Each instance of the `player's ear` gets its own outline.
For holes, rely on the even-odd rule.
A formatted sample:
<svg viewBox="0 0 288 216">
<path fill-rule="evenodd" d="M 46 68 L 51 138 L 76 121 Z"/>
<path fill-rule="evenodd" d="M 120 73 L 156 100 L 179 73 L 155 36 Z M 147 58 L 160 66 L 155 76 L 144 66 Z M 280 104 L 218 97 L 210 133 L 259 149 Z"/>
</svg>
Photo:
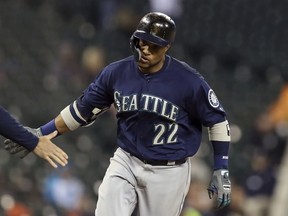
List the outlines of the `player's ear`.
<svg viewBox="0 0 288 216">
<path fill-rule="evenodd" d="M 165 48 L 165 52 L 166 52 L 170 49 L 171 45 L 169 43 Z"/>
</svg>

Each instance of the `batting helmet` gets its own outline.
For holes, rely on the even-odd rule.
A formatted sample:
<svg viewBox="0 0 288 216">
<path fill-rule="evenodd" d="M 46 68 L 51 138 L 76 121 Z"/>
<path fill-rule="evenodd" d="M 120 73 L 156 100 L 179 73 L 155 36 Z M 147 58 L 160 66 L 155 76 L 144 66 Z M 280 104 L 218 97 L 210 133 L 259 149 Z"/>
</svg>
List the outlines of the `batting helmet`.
<svg viewBox="0 0 288 216">
<path fill-rule="evenodd" d="M 135 32 L 133 34 L 130 40 L 130 46 L 134 55 L 135 55 L 136 60 L 139 61 L 140 59 L 138 43 L 139 43 L 139 39 L 144 40 L 150 42 L 159 46 L 166 46 L 170 44 L 174 41 L 176 33 L 176 26 L 174 22 L 170 17 L 165 14 L 158 12 L 152 12 L 147 14 L 140 20 L 140 21 Z"/>
</svg>

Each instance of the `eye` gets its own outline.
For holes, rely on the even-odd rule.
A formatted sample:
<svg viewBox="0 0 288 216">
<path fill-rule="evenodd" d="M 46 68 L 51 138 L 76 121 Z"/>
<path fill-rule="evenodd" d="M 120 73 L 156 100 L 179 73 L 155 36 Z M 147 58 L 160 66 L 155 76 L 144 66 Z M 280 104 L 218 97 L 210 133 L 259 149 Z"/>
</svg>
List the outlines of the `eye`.
<svg viewBox="0 0 288 216">
<path fill-rule="evenodd" d="M 152 52 L 156 52 L 161 49 L 161 47 L 157 45 L 151 43 L 147 46 L 149 46 L 149 50 Z"/>
<path fill-rule="evenodd" d="M 148 41 L 141 40 L 140 39 L 139 44 L 141 47 L 144 46 L 148 46 L 148 50 L 151 52 L 158 52 L 162 47 Z"/>
</svg>

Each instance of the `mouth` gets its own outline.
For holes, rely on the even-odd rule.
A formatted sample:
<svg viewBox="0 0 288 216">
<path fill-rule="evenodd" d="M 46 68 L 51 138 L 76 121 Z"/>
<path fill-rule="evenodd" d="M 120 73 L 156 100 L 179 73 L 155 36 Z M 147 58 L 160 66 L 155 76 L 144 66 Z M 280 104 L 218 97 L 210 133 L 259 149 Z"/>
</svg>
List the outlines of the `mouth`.
<svg viewBox="0 0 288 216">
<path fill-rule="evenodd" d="M 144 63 L 148 63 L 149 61 L 145 56 L 141 55 L 140 62 Z"/>
</svg>

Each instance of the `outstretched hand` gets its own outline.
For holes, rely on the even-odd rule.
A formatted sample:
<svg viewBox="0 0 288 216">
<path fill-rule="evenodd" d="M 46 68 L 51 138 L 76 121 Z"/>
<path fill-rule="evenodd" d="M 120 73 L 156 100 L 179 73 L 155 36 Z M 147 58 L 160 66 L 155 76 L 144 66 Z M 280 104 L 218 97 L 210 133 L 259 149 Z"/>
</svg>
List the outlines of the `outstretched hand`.
<svg viewBox="0 0 288 216">
<path fill-rule="evenodd" d="M 33 153 L 40 157 L 49 162 L 49 164 L 55 168 L 58 168 L 57 163 L 63 166 L 65 166 L 68 162 L 68 155 L 60 148 L 50 141 L 52 139 L 57 136 L 57 131 L 54 131 L 54 132 L 48 135 L 39 137 L 39 141 L 37 145 L 33 151 Z"/>
<path fill-rule="evenodd" d="M 61 164 L 59 165 L 64 166 L 68 163 L 68 155 L 60 148 L 54 144 L 51 140 L 52 139 L 57 136 L 57 130 L 52 133 L 48 135 L 44 136 L 41 134 L 34 132 L 38 129 L 35 129 L 27 128 L 28 130 L 39 137 L 39 141 L 33 152 L 35 154 L 39 157 L 47 161 L 52 167 L 57 168 L 57 164 Z M 28 155 L 31 151 L 7 138 L 4 142 L 5 151 L 6 149 L 10 154 L 15 155 L 21 158 L 22 159 Z"/>
</svg>

